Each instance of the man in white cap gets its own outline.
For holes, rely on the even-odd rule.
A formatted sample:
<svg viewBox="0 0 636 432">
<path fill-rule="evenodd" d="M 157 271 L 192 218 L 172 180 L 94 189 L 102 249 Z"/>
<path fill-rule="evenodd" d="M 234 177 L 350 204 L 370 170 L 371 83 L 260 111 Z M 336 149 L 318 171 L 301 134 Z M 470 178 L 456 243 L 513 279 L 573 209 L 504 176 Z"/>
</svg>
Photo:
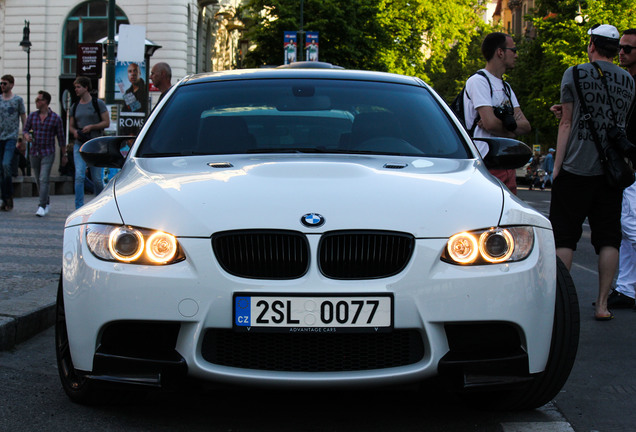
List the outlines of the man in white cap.
<svg viewBox="0 0 636 432">
<path fill-rule="evenodd" d="M 582 225 L 587 217 L 591 231 L 591 241 L 598 256 L 599 280 L 599 290 L 595 305 L 595 320 L 606 321 L 614 318 L 607 304 L 611 285 L 618 265 L 621 240 L 621 220 L 622 190 L 610 187 L 605 178 L 593 134 L 592 127 L 597 133 L 604 148 L 607 144 L 605 131 L 616 122 L 618 126 L 624 127 L 635 89 L 634 81 L 628 73 L 613 63 L 613 59 L 619 52 L 619 33 L 615 26 L 604 24 L 592 27 L 588 32 L 590 36 L 587 51 L 590 62 L 568 68 L 562 77 L 561 90 L 562 115 L 559 126 L 553 178 L 550 218 L 553 228 L 557 255 L 569 269 L 572 264 L 574 252 L 582 234 Z M 590 117 L 583 114 L 574 77 L 575 69 L 586 104 Z M 601 79 L 602 75 L 606 77 L 607 88 Z M 615 116 L 605 114 L 614 110 Z M 608 90 L 612 97 L 608 99 Z"/>
</svg>

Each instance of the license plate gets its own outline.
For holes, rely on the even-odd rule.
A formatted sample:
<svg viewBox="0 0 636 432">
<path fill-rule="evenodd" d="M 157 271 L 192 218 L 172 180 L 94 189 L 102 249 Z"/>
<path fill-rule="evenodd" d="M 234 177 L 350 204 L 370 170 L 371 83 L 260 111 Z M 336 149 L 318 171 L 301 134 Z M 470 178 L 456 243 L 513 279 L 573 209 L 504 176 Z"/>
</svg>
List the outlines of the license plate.
<svg viewBox="0 0 636 432">
<path fill-rule="evenodd" d="M 234 329 L 244 331 L 270 331 L 309 332 L 322 333 L 344 331 L 386 331 L 392 329 L 393 307 L 393 299 L 391 295 L 353 296 L 323 296 L 307 295 L 289 296 L 267 295 L 253 295 L 240 293 L 234 295 Z"/>
</svg>

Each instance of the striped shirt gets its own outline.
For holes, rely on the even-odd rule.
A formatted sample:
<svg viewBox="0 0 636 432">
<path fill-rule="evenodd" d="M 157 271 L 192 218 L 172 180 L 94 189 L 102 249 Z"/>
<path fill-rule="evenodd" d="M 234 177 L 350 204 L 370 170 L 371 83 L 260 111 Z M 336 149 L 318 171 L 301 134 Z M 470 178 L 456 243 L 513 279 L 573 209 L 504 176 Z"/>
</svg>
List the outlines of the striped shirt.
<svg viewBox="0 0 636 432">
<path fill-rule="evenodd" d="M 33 156 L 46 156 L 55 153 L 55 137 L 57 136 L 58 142 L 61 147 L 66 145 L 65 135 L 62 120 L 58 115 L 49 109 L 47 117 L 42 122 L 39 111 L 35 111 L 29 114 L 23 131 L 32 135 L 31 149 L 30 154 Z"/>
</svg>

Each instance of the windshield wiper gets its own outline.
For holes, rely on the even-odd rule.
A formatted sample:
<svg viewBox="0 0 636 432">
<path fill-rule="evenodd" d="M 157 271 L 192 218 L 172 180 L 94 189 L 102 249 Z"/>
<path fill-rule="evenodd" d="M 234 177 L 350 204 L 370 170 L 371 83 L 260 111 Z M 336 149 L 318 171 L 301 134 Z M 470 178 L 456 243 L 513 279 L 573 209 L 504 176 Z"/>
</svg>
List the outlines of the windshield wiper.
<svg viewBox="0 0 636 432">
<path fill-rule="evenodd" d="M 194 152 L 190 151 L 184 151 L 180 152 L 176 152 L 150 153 L 145 153 L 139 156 L 139 157 L 144 158 L 152 158 L 167 157 L 171 157 L 190 156 L 195 154 Z"/>
<path fill-rule="evenodd" d="M 258 148 L 248 149 L 245 153 L 330 153 L 331 151 L 324 148 L 316 148 L 312 147 L 308 148 L 300 147 L 288 148 L 283 147 L 279 148 Z"/>
<path fill-rule="evenodd" d="M 396 152 L 369 150 L 347 149 L 338 149 L 316 148 L 314 147 L 310 148 L 297 147 L 293 148 L 258 148 L 248 149 L 245 153 L 311 153 L 330 154 L 328 153 L 337 154 L 352 154 L 375 155 L 404 156 L 417 156 L 415 155 Z"/>
</svg>

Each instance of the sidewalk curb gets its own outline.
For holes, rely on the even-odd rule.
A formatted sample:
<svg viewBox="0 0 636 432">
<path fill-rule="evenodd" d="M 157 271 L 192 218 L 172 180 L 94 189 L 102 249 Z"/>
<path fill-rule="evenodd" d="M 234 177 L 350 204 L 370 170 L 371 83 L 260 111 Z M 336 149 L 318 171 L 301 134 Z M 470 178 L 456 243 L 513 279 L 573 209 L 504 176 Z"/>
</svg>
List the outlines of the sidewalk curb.
<svg viewBox="0 0 636 432">
<path fill-rule="evenodd" d="M 45 287 L 32 291 L 21 296 L 10 300 L 0 301 L 0 351 L 12 349 L 15 345 L 27 340 L 36 334 L 46 329 L 54 324 L 55 320 L 55 297 L 58 283 L 54 283 Z"/>
</svg>

